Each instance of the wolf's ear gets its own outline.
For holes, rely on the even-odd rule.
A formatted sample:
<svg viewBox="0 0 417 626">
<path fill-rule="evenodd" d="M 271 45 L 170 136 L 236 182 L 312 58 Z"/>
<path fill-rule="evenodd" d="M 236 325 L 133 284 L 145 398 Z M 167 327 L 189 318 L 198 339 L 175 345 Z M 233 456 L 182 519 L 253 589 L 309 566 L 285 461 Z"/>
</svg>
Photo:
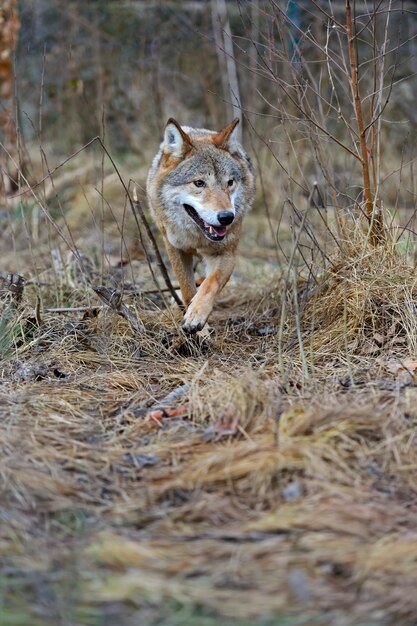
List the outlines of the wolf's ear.
<svg viewBox="0 0 417 626">
<path fill-rule="evenodd" d="M 179 157 L 183 156 L 191 149 L 192 145 L 191 139 L 183 130 L 176 120 L 172 118 L 170 118 L 167 123 L 164 135 L 164 147 L 170 152 L 172 156 Z"/>
<path fill-rule="evenodd" d="M 239 122 L 239 118 L 235 118 L 234 120 L 220 131 L 213 137 L 213 141 L 216 146 L 220 148 L 226 149 L 230 149 L 236 141 L 236 139 L 234 136 L 234 131 Z"/>
</svg>

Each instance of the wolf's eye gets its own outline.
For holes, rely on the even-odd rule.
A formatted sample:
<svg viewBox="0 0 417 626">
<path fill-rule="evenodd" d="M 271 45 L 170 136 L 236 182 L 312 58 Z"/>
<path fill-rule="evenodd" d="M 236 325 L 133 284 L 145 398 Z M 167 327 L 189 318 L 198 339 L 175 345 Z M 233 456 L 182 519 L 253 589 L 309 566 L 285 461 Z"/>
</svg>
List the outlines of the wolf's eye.
<svg viewBox="0 0 417 626">
<path fill-rule="evenodd" d="M 235 180 L 232 178 L 233 179 L 229 179 L 227 185 L 228 183 L 228 187 L 232 187 L 234 184 Z"/>
<path fill-rule="evenodd" d="M 195 181 L 194 180 L 194 185 L 197 187 L 201 188 L 206 186 L 206 182 L 200 179 Z"/>
</svg>

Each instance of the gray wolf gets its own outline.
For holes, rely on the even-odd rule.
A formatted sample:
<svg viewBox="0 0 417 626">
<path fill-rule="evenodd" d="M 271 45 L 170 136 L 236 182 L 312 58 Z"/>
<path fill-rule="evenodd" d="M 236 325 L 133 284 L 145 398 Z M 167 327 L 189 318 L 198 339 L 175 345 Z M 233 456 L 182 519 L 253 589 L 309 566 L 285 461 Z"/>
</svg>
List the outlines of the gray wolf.
<svg viewBox="0 0 417 626">
<path fill-rule="evenodd" d="M 167 122 L 163 141 L 157 154 L 153 160 L 147 179 L 147 196 L 152 215 L 162 235 L 168 256 L 179 283 L 184 304 L 187 308 L 182 323 L 183 330 L 188 333 L 195 333 L 203 328 L 213 308 L 215 299 L 228 281 L 234 268 L 244 215 L 251 207 L 255 191 L 255 175 L 251 161 L 234 135 L 234 130 L 239 120 L 235 119 L 219 132 L 182 126 L 171 117 Z M 206 277 L 197 290 L 193 270 L 193 259 L 195 255 L 202 257 L 206 268 Z"/>
</svg>

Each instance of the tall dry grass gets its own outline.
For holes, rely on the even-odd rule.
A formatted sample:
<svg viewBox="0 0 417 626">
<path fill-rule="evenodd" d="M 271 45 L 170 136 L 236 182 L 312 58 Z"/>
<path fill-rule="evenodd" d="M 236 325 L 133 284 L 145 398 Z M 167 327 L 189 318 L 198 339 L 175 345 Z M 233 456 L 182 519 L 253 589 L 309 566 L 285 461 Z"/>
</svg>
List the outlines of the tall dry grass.
<svg viewBox="0 0 417 626">
<path fill-rule="evenodd" d="M 191 340 L 179 331 L 180 309 L 171 303 L 149 238 L 125 191 L 136 184 L 141 201 L 148 158 L 158 142 L 156 127 L 170 106 L 190 122 L 192 86 L 182 102 L 168 78 L 170 67 L 161 41 L 153 44 L 150 67 L 141 64 L 133 83 L 153 94 L 152 111 L 144 110 L 139 154 L 120 157 L 106 107 L 112 93 L 107 77 L 114 61 L 103 46 L 109 36 L 97 13 L 89 25 L 69 7 L 60 17 L 74 29 L 88 27 L 98 69 L 91 83 L 81 73 L 95 111 L 99 140 L 85 136 L 61 156 L 52 150 L 46 94 L 38 111 L 43 130 L 30 150 L 33 168 L 25 189 L 8 201 L 2 239 L 0 421 L 1 460 L 0 591 L 6 624 L 190 624 L 340 624 L 411 625 L 417 620 L 415 510 L 416 483 L 415 430 L 416 371 L 413 212 L 415 197 L 412 155 L 388 122 L 400 114 L 406 79 L 402 55 L 408 35 L 397 42 L 401 13 L 387 1 L 363 14 L 363 3 L 353 4 L 351 41 L 338 3 L 316 4 L 291 17 L 283 3 L 228 4 L 248 145 L 260 178 L 257 206 L 247 220 L 236 273 L 214 309 L 212 335 Z M 216 73 L 218 58 L 208 30 L 198 55 L 206 102 L 195 116 L 204 126 L 221 120 L 229 98 Z M 160 6 L 149 20 L 167 30 L 180 21 L 188 34 L 194 30 L 188 9 L 167 18 Z M 187 57 L 181 78 L 182 87 L 193 80 L 195 68 Z M 368 156 L 372 213 L 361 176 Z M 362 136 L 354 99 L 359 90 L 366 133 Z M 357 83 L 348 61 L 353 44 L 359 71 Z M 48 83 L 49 51 L 43 55 L 43 89 Z M 82 48 L 77 48 L 64 71 L 72 73 Z M 86 132 L 81 112 L 72 130 Z M 198 26 L 212 24 L 200 11 Z M 383 215 L 383 239 L 375 225 Z M 73 100 L 61 101 L 63 116 Z"/>
</svg>

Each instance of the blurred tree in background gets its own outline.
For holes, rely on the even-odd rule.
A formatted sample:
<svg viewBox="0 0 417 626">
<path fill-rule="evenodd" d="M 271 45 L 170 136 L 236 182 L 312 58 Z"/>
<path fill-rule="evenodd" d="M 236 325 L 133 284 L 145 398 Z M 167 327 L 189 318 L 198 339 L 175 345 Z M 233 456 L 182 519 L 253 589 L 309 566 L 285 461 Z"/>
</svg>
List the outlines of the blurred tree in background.
<svg viewBox="0 0 417 626">
<path fill-rule="evenodd" d="M 141 155 L 149 139 L 155 147 L 154 133 L 159 141 L 167 117 L 173 113 L 186 122 L 190 120 L 198 124 L 222 124 L 226 118 L 221 91 L 222 82 L 217 65 L 217 57 L 211 34 L 211 14 L 206 2 L 189 3 L 108 2 L 100 0 L 92 3 L 39 0 L 35 3 L 23 0 L 21 4 L 22 30 L 17 69 L 25 134 L 34 137 L 39 130 L 39 121 L 41 117 L 43 141 L 52 140 L 57 149 L 63 152 L 98 135 L 105 136 L 115 150 L 122 152 L 133 150 Z"/>
<path fill-rule="evenodd" d="M 24 161 L 21 148 L 20 137 L 16 123 L 16 112 L 14 63 L 20 25 L 17 0 L 5 0 L 0 7 L 0 95 L 1 99 L 0 118 L 0 126 L 4 149 L 4 166 L 2 170 L 2 180 L 5 191 L 10 194 L 18 187 L 18 168 L 23 169 Z"/>
<path fill-rule="evenodd" d="M 95 135 L 105 135 L 113 148 L 119 152 L 132 151 L 142 154 L 159 139 L 166 117 L 175 115 L 184 123 L 216 127 L 227 122 L 232 114 L 224 67 L 215 37 L 213 11 L 220 4 L 201 1 L 153 2 L 138 0 L 129 2 L 42 0 L 20 0 L 21 30 L 16 69 L 21 121 L 26 139 L 34 139 L 41 132 L 43 141 L 52 143 L 57 151 L 64 153 Z M 274 130 L 283 117 L 274 113 L 274 107 L 284 94 L 277 89 L 276 75 L 291 83 L 288 59 L 307 82 L 313 80 L 329 82 L 324 61 L 315 42 L 324 48 L 338 45 L 336 34 L 323 12 L 308 0 L 293 2 L 261 0 L 257 2 L 232 0 L 226 3 L 230 24 L 243 112 L 256 122 L 260 132 L 269 137 L 277 134 Z M 385 68 L 396 65 L 396 82 L 415 72 L 415 15 L 402 15 L 399 4 L 389 22 L 389 37 L 392 54 Z M 401 111 L 411 115 L 413 99 L 412 88 L 398 86 L 392 97 Z M 344 2 L 331 2 L 334 15 L 342 17 Z M 384 28 L 384 13 L 380 11 L 376 30 Z M 291 102 L 288 98 L 284 107 L 291 113 Z M 366 46 L 365 32 L 359 46 Z M 228 37 L 226 32 L 224 38 L 226 52 Z M 329 3 L 318 2 L 325 9 Z M 335 124 L 338 116 L 330 114 Z M 399 41 L 404 44 L 396 50 Z"/>
<path fill-rule="evenodd" d="M 14 72 L 17 81 L 2 82 L 9 102 L 3 109 L 2 131 L 18 137 L 20 128 L 33 164 L 39 157 L 39 147 L 57 164 L 98 134 L 117 159 L 134 158 L 138 181 L 144 182 L 149 161 L 160 141 L 167 117 L 174 116 L 180 123 L 219 129 L 240 111 L 243 120 L 244 140 L 262 177 L 257 205 L 269 207 L 278 220 L 286 196 L 299 204 L 309 198 L 316 181 L 322 188 L 323 204 L 334 208 L 358 205 L 361 189 L 361 170 L 359 160 L 351 157 L 356 145 L 353 99 L 349 83 L 349 65 L 344 21 L 345 3 L 341 1 L 230 0 L 149 2 L 145 1 L 20 0 L 18 5 L 21 25 Z M 353 3 L 361 91 L 370 143 L 373 115 L 377 115 L 379 144 L 372 144 L 378 158 L 373 185 L 393 207 L 415 208 L 416 200 L 413 167 L 415 154 L 417 117 L 414 104 L 416 65 L 416 14 L 413 3 L 384 0 L 374 9 L 359 1 Z M 47 173 L 34 167 L 31 172 L 32 181 Z M 16 95 L 15 106 L 10 104 L 13 89 Z"/>
</svg>

